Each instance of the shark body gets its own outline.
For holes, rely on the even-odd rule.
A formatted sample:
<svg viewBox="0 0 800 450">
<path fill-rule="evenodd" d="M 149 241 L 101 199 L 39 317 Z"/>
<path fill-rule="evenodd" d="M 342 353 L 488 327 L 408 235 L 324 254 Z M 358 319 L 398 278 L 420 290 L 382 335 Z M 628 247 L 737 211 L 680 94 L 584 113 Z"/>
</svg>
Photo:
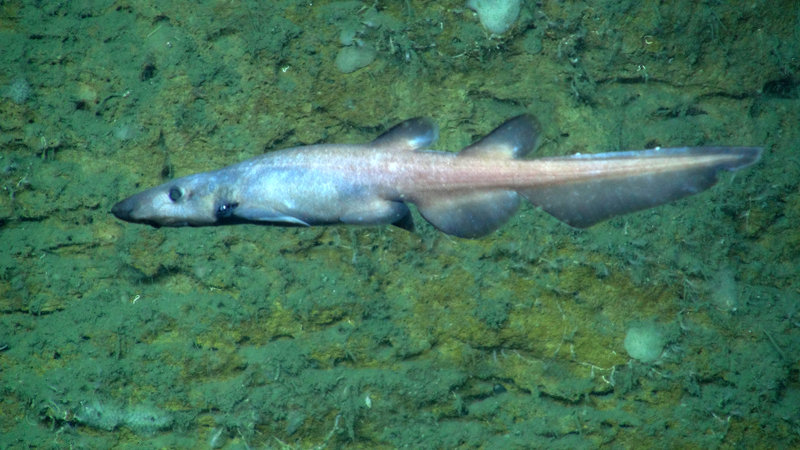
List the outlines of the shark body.
<svg viewBox="0 0 800 450">
<path fill-rule="evenodd" d="M 521 115 L 506 122 L 484 138 L 457 153 L 426 150 L 438 137 L 437 127 L 428 119 L 418 118 L 402 122 L 368 144 L 320 144 L 275 151 L 220 169 L 178 178 L 132 196 L 114 205 L 111 211 L 120 220 L 157 226 L 206 226 L 245 223 L 304 226 L 344 223 L 366 225 L 393 224 L 410 230 L 414 227 L 407 204 L 414 203 L 423 217 L 444 233 L 466 238 L 481 237 L 497 229 L 517 211 L 521 196 L 572 227 L 586 227 L 614 216 L 652 207 L 703 191 L 715 184 L 718 172 L 739 170 L 760 160 L 761 147 L 689 147 L 522 159 L 538 145 L 539 127 L 533 116 Z"/>
</svg>

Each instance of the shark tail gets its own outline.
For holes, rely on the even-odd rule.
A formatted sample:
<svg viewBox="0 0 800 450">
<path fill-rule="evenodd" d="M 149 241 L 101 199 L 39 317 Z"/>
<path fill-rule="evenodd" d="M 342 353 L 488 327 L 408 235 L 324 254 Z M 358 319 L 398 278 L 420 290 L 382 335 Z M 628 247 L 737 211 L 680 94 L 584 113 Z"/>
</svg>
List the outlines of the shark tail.
<svg viewBox="0 0 800 450">
<path fill-rule="evenodd" d="M 673 201 L 705 190 L 714 185 L 720 171 L 736 171 L 759 161 L 762 149 L 757 147 L 685 147 L 569 156 L 543 159 L 550 161 L 575 161 L 576 175 L 570 180 L 552 184 L 547 183 L 519 191 L 502 189 L 430 196 L 417 204 L 420 214 L 438 229 L 448 234 L 466 238 L 476 238 L 489 234 L 501 226 L 517 212 L 521 195 L 558 219 L 572 226 L 583 228 L 615 216 L 648 208 Z M 531 115 L 522 115 L 509 120 L 479 141 L 461 151 L 458 156 L 490 158 L 521 159 L 537 147 L 540 135 L 538 122 Z"/>
<path fill-rule="evenodd" d="M 584 228 L 612 217 L 664 204 L 705 190 L 716 184 L 718 173 L 722 171 L 734 171 L 750 166 L 759 160 L 762 149 L 757 147 L 686 147 L 568 156 L 549 160 L 568 160 L 585 162 L 589 165 L 603 167 L 607 174 L 588 176 L 566 183 L 538 187 L 520 191 L 530 202 L 562 221 L 574 227 Z"/>
</svg>

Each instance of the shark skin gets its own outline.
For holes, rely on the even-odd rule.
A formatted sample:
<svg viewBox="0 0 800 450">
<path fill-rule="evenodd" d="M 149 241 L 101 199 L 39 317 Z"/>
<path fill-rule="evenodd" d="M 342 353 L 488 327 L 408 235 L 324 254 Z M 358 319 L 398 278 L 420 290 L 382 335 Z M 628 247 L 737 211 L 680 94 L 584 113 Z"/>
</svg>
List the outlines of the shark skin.
<svg viewBox="0 0 800 450">
<path fill-rule="evenodd" d="M 523 115 L 511 119 L 480 140 L 457 153 L 426 150 L 438 138 L 438 129 L 430 119 L 418 118 L 402 122 L 368 144 L 320 144 L 273 151 L 218 170 L 181 177 L 131 196 L 114 205 L 111 211 L 120 220 L 154 226 L 208 226 L 247 223 L 269 225 L 302 226 L 341 224 L 366 225 L 392 224 L 410 230 L 414 228 L 408 204 L 415 204 L 422 216 L 441 232 L 464 238 L 476 238 L 492 233 L 516 213 L 522 197 L 570 226 L 584 228 L 614 216 L 649 208 L 701 192 L 714 185 L 720 172 L 738 170 L 757 163 L 763 150 L 758 147 L 685 147 L 524 159 L 539 143 L 539 124 L 533 116 Z"/>
</svg>

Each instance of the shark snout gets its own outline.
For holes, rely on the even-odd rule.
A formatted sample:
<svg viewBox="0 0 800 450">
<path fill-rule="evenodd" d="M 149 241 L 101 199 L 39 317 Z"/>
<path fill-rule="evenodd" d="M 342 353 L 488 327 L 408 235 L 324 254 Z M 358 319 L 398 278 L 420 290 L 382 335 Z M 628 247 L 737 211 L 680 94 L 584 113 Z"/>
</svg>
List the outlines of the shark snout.
<svg viewBox="0 0 800 450">
<path fill-rule="evenodd" d="M 132 214 L 135 204 L 132 198 L 128 198 L 115 204 L 111 209 L 112 214 L 119 219 L 124 221 L 133 222 Z"/>
<path fill-rule="evenodd" d="M 157 228 L 161 226 L 161 224 L 148 218 L 139 217 L 141 213 L 140 209 L 141 203 L 140 199 L 135 195 L 115 204 L 110 211 L 115 217 L 126 222 L 147 224 Z"/>
</svg>

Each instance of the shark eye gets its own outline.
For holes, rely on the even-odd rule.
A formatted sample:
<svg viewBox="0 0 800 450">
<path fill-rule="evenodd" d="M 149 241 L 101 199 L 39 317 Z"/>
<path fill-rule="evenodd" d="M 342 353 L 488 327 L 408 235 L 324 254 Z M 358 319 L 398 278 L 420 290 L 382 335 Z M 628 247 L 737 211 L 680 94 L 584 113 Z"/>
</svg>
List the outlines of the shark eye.
<svg viewBox="0 0 800 450">
<path fill-rule="evenodd" d="M 184 193 L 182 189 L 178 187 L 171 187 L 169 191 L 168 195 L 171 201 L 176 202 L 182 198 Z"/>
</svg>

